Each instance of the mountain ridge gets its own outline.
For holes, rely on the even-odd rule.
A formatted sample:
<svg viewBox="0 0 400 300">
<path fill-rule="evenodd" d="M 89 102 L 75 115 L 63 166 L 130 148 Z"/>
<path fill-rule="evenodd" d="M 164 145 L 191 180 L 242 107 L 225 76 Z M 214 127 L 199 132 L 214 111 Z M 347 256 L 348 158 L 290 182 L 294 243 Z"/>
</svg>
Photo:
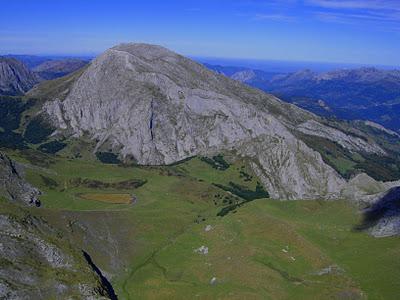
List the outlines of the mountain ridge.
<svg viewBox="0 0 400 300">
<path fill-rule="evenodd" d="M 249 158 L 254 172 L 259 176 L 273 198 L 296 199 L 338 198 L 346 182 L 337 172 L 324 162 L 319 153 L 310 148 L 297 137 L 295 133 L 302 133 L 302 124 L 312 124 L 306 133 L 312 136 L 323 128 L 332 133 L 320 118 L 306 111 L 284 102 L 275 97 L 249 87 L 208 70 L 199 64 L 162 47 L 143 44 L 122 44 L 108 50 L 93 61 L 85 71 L 74 82 L 67 96 L 62 100 L 54 97 L 44 105 L 43 111 L 58 129 L 58 133 L 65 133 L 75 137 L 86 136 L 96 141 L 95 151 L 106 147 L 121 155 L 122 159 L 132 159 L 138 163 L 154 165 L 174 163 L 195 155 L 207 155 L 224 151 L 235 151 L 237 155 Z M 353 139 L 357 145 L 356 150 L 383 156 L 386 152 L 373 142 L 366 143 L 361 140 Z M 349 143 L 343 143 L 350 151 L 354 150 Z M 336 138 L 342 139 L 347 134 L 336 134 Z M 330 134 L 326 134 L 324 138 L 330 138 Z"/>
<path fill-rule="evenodd" d="M 278 96 L 286 101 L 297 105 L 321 116 L 350 120 L 362 119 L 372 121 L 393 130 L 400 131 L 400 125 L 396 117 L 399 112 L 399 107 L 400 70 L 383 70 L 372 67 L 362 67 L 355 69 L 341 69 L 324 72 L 317 72 L 305 69 L 289 73 L 273 74 L 263 71 L 237 67 L 227 67 L 205 64 L 208 68 L 267 92 Z M 253 76 L 242 76 L 252 72 Z"/>
<path fill-rule="evenodd" d="M 0 95 L 22 95 L 29 90 L 36 84 L 40 81 L 39 77 L 28 69 L 23 63 L 13 58 L 3 57 L 0 56 Z"/>
</svg>

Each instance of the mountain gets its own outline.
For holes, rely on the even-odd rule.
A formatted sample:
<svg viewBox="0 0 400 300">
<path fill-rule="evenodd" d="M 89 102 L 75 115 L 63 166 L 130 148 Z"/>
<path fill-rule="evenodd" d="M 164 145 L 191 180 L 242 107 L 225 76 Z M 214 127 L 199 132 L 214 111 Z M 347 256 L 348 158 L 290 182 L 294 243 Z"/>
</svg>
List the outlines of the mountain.
<svg viewBox="0 0 400 300">
<path fill-rule="evenodd" d="M 46 61 L 34 67 L 32 70 L 36 73 L 42 78 L 46 80 L 50 80 L 64 76 L 74 72 L 82 68 L 87 65 L 89 61 L 75 58 L 70 58 L 68 59 L 52 60 Z"/>
<path fill-rule="evenodd" d="M 89 67 L 73 78 L 64 89 L 66 93 L 50 93 L 51 97 L 43 106 L 43 117 L 63 136 L 87 138 L 95 142 L 94 152 L 114 151 L 121 160 L 147 165 L 172 164 L 191 157 L 213 155 L 223 152 L 230 152 L 247 159 L 269 193 L 274 198 L 297 199 L 338 198 L 347 182 L 329 160 L 324 157 L 325 150 L 319 148 L 315 140 L 342 148 L 344 153 L 360 153 L 364 155 L 385 158 L 389 153 L 374 141 L 363 136 L 361 132 L 350 133 L 331 126 L 324 120 L 293 105 L 283 102 L 277 98 L 210 71 L 201 65 L 161 47 L 143 44 L 123 44 L 112 48 L 94 60 Z M 47 84 L 32 91 L 29 96 L 40 97 L 50 89 Z M 368 163 L 376 160 L 362 158 L 364 169 L 372 168 Z"/>
<path fill-rule="evenodd" d="M 207 155 L 224 151 L 234 151 L 240 156 L 248 157 L 252 162 L 253 169 L 260 177 L 271 195 L 275 198 L 298 198 L 336 197 L 344 181 L 332 168 L 324 163 L 320 155 L 308 147 L 290 132 L 301 123 L 315 118 L 313 115 L 261 92 L 248 88 L 237 82 L 216 74 L 188 59 L 161 47 L 142 44 L 122 44 L 107 51 L 96 59 L 76 81 L 67 97 L 63 101 L 55 99 L 45 104 L 44 111 L 57 128 L 68 131 L 75 136 L 86 135 L 97 142 L 96 149 L 110 148 L 119 154 L 122 159 L 131 159 L 140 164 L 160 165 L 174 163 L 196 155 Z M 378 146 L 370 151 L 380 151 Z"/>
<path fill-rule="evenodd" d="M 32 72 L 21 62 L 17 60 L 12 58 L 0 57 L 0 95 L 22 95 L 30 89 L 39 82 L 38 76 Z"/>
<path fill-rule="evenodd" d="M 15 59 L 21 62 L 30 69 L 31 69 L 43 63 L 52 59 L 51 57 L 46 56 L 26 55 L 20 55 L 6 54 L 8 55 L 4 55 L 4 57 L 11 58 Z"/>
<path fill-rule="evenodd" d="M 287 299 L 303 295 L 307 298 L 395 298 L 398 294 L 398 254 L 400 246 L 398 238 L 379 238 L 400 234 L 398 201 L 400 140 L 398 134 L 375 123 L 362 121 L 350 122 L 322 118 L 268 94 L 211 71 L 184 57 L 161 47 L 143 44 L 122 44 L 108 50 L 85 67 L 64 77 L 42 82 L 21 97 L 0 96 L 0 147 L 3 154 L 0 166 L 0 263 L 0 298 L 48 298 L 119 299 L 184 298 L 258 298 Z M 41 207 L 11 189 L 13 183 L 26 186 L 27 196 L 34 188 Z M 373 276 L 365 276 L 365 265 L 373 271 Z M 276 201 L 302 198 L 309 201 Z"/>
<path fill-rule="evenodd" d="M 210 69 L 225 74 L 230 77 L 273 94 L 283 99 L 320 115 L 350 120 L 361 119 L 373 121 L 393 130 L 400 130 L 400 123 L 397 116 L 400 112 L 400 70 L 381 70 L 373 68 L 343 69 L 320 73 L 309 70 L 302 70 L 297 72 L 285 74 L 279 74 L 266 79 L 262 71 L 243 68 L 236 68 L 236 72 L 232 72 L 232 67 L 226 67 L 207 65 Z M 248 73 L 252 72 L 253 76 L 242 77 L 243 72 Z"/>
</svg>

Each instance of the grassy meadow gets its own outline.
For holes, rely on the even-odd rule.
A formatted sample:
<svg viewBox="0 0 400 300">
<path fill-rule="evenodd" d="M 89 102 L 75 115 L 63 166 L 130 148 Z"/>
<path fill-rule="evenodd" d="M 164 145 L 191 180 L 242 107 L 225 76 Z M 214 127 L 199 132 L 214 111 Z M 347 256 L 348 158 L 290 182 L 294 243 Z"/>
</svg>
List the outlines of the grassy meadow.
<svg viewBox="0 0 400 300">
<path fill-rule="evenodd" d="M 42 215 L 78 247 L 88 252 L 111 282 L 120 299 L 185 299 L 189 298 L 210 299 L 397 299 L 400 292 L 400 239 L 396 237 L 377 239 L 353 229 L 361 220 L 360 213 L 346 201 L 281 201 L 265 198 L 245 200 L 233 192 L 220 188 L 234 183 L 242 194 L 256 191 L 258 180 L 248 167 L 246 161 L 232 161 L 225 157 L 227 165 L 219 166 L 218 157 L 214 163 L 196 157 L 172 166 L 123 166 L 103 163 L 85 158 L 71 158 L 64 155 L 43 157 L 37 163 L 18 152 L 8 152 L 11 157 L 27 165 L 26 178 L 43 192 L 41 198 L 42 208 L 30 210 L 35 214 Z M 141 181 L 141 186 L 131 188 L 120 183 L 130 181 Z M 224 216 L 216 216 L 222 209 L 232 206 Z"/>
</svg>

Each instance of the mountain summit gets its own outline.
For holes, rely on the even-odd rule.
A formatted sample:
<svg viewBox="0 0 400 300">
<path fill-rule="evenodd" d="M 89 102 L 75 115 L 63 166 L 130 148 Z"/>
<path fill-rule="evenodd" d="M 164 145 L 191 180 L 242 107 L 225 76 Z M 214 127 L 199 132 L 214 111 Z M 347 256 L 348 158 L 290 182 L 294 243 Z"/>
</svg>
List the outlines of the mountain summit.
<svg viewBox="0 0 400 300">
<path fill-rule="evenodd" d="M 156 165 L 173 163 L 197 155 L 212 155 L 222 152 L 229 152 L 248 160 L 254 172 L 258 175 L 273 198 L 294 199 L 337 198 L 346 182 L 332 167 L 325 163 L 320 154 L 305 144 L 300 137 L 305 134 L 331 140 L 352 151 L 360 151 L 383 156 L 386 152 L 377 145 L 327 126 L 316 116 L 281 100 L 209 70 L 197 63 L 162 47 L 144 44 L 122 44 L 108 50 L 93 61 L 83 73 L 77 76 L 65 96 L 55 97 L 44 105 L 43 110 L 60 132 L 78 137 L 86 136 L 97 142 L 96 150 L 104 148 L 111 149 L 123 159 L 133 158 L 138 164 Z"/>
</svg>

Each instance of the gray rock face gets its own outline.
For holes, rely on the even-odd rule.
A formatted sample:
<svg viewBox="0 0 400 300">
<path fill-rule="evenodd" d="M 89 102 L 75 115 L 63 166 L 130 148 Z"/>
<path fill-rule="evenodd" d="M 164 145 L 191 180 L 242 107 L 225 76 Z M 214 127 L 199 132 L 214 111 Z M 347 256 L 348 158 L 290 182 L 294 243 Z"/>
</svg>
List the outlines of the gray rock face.
<svg viewBox="0 0 400 300">
<path fill-rule="evenodd" d="M 378 237 L 383 237 L 396 235 L 400 235 L 400 186 L 397 186 L 390 189 L 374 201 L 374 203 L 364 211 L 364 226 L 369 229 L 369 231 L 373 236 Z"/>
<path fill-rule="evenodd" d="M 0 57 L 0 95 L 20 95 L 26 92 L 39 82 L 39 78 L 32 72 L 21 62 L 15 59 L 11 58 Z"/>
<path fill-rule="evenodd" d="M 2 212 L 0 214 L 0 259 L 2 266 L 0 272 L 0 299 L 65 299 L 70 296 L 82 299 L 107 299 L 107 293 L 101 285 L 99 280 L 82 258 L 72 254 L 70 248 L 66 247 L 67 251 L 53 242 L 59 240 L 56 233 L 43 219 L 31 216 L 18 216 Z M 83 291 L 81 285 L 86 286 Z"/>
<path fill-rule="evenodd" d="M 106 143 L 119 152 L 122 158 L 132 156 L 141 164 L 169 164 L 196 155 L 204 155 L 224 151 L 236 151 L 240 156 L 250 158 L 253 162 L 253 169 L 261 178 L 272 197 L 285 199 L 337 198 L 345 181 L 329 166 L 325 164 L 318 153 L 312 150 L 292 134 L 298 124 L 317 117 L 294 106 L 282 102 L 276 98 L 205 69 L 203 66 L 161 47 L 142 44 L 123 44 L 110 49 L 93 61 L 80 78 L 75 82 L 69 95 L 62 101 L 56 99 L 44 105 L 44 110 L 58 128 L 70 131 L 76 136 L 86 135 L 98 141 L 98 148 Z"/>
<path fill-rule="evenodd" d="M 20 166 L 11 160 L 4 154 L 0 152 L 0 190 L 1 194 L 7 197 L 11 200 L 20 203 L 31 206 L 40 206 L 40 202 L 38 198 L 40 194 L 39 190 L 33 187 L 23 179 L 22 166 Z"/>
<path fill-rule="evenodd" d="M 93 270 L 84 257 L 68 240 L 63 237 L 61 232 L 49 225 L 43 217 L 34 215 L 38 213 L 38 210 L 26 209 L 15 203 L 32 205 L 37 204 L 38 190 L 27 184 L 21 176 L 20 168 L 4 154 L 0 153 L 0 197 L 8 197 L 11 203 L 3 203 L 0 207 L 0 299 L 68 299 L 110 299 L 113 293 L 98 274 Z"/>
<path fill-rule="evenodd" d="M 200 65 L 161 47 L 139 44 L 127 44 L 112 48 L 96 59 L 76 82 L 71 91 L 63 102 L 57 100 L 47 103 L 45 110 L 59 128 L 71 130 L 77 137 L 86 134 L 99 141 L 99 147 L 106 142 L 112 145 L 124 157 L 131 155 L 141 164 L 169 164 L 194 155 L 203 155 L 226 150 L 236 150 L 242 156 L 249 157 L 255 161 L 254 168 L 261 177 L 273 197 L 296 199 L 301 198 L 334 197 L 339 188 L 344 182 L 330 167 L 323 163 L 319 155 L 293 136 L 285 123 L 295 126 L 297 120 L 311 115 L 273 97 L 247 87 L 209 71 Z M 284 114 L 290 114 L 291 118 Z"/>
</svg>

